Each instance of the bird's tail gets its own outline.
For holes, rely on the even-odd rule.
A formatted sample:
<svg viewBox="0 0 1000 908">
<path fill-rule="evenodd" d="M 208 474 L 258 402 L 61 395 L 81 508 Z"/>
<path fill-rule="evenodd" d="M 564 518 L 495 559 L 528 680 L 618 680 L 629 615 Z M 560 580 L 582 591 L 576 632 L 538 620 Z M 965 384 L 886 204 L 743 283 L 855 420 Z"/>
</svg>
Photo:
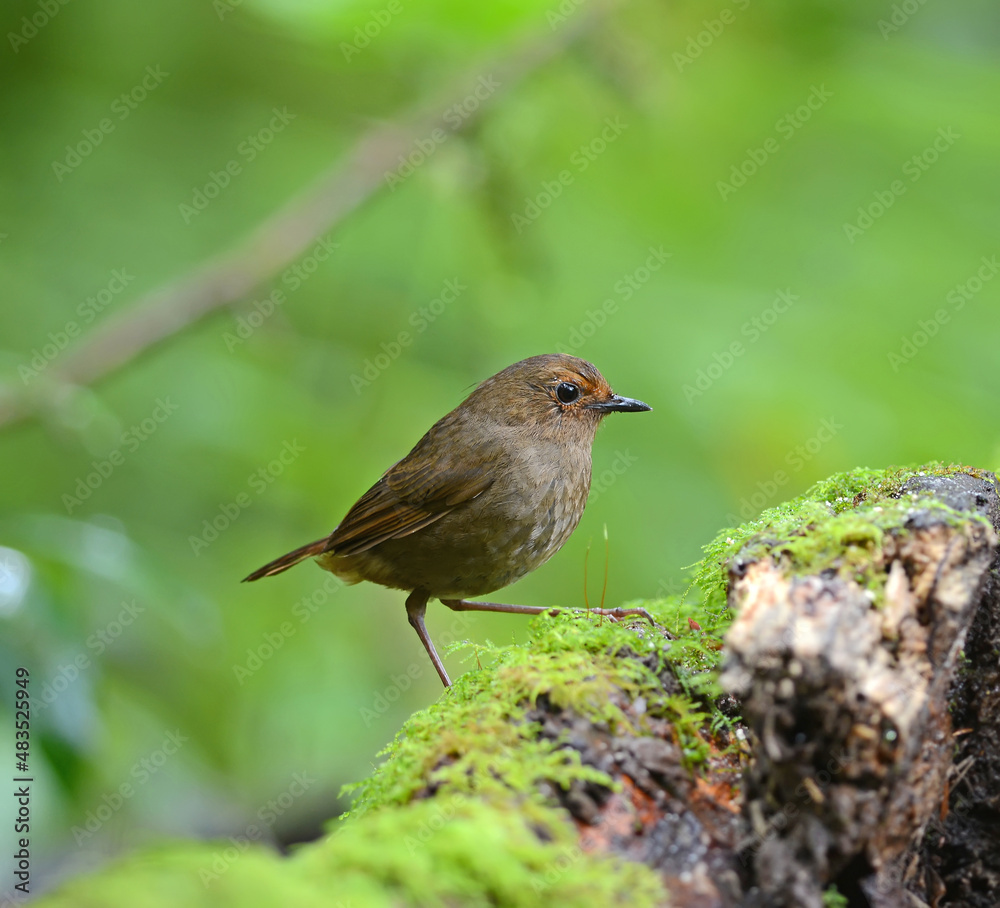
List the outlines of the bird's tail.
<svg viewBox="0 0 1000 908">
<path fill-rule="evenodd" d="M 317 556 L 323 552 L 326 547 L 328 536 L 298 548 L 272 561 L 243 578 L 243 582 L 255 581 L 261 578 L 278 574 L 288 569 L 309 557 Z"/>
</svg>

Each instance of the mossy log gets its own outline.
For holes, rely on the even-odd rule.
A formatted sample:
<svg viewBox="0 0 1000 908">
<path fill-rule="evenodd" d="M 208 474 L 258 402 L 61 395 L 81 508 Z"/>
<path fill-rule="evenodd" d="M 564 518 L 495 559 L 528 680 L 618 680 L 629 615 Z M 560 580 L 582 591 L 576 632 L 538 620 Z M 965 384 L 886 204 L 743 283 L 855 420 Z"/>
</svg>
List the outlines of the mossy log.
<svg viewBox="0 0 1000 908">
<path fill-rule="evenodd" d="M 227 843 L 188 843 L 139 853 L 90 877 L 72 881 L 37 904 L 51 906 L 394 906 L 660 905 L 735 908 L 850 906 L 990 906 L 1000 905 L 1000 594 L 997 535 L 1000 507 L 996 478 L 982 471 L 936 465 L 915 471 L 854 471 L 819 484 L 806 495 L 718 536 L 697 569 L 695 594 L 645 603 L 659 624 L 619 623 L 565 613 L 535 619 L 526 645 L 476 650 L 482 667 L 466 673 L 434 705 L 410 718 L 374 775 L 353 788 L 354 809 L 323 838 L 284 858 L 255 845 L 226 861 Z"/>
<path fill-rule="evenodd" d="M 736 616 L 726 638 L 727 656 L 722 682 L 740 698 L 744 718 L 754 732 L 753 754 L 745 776 L 742 803 L 753 843 L 742 851 L 767 905 L 777 908 L 821 908 L 823 886 L 834 881 L 852 905 L 1000 905 L 1000 838 L 980 859 L 993 862 L 994 869 L 965 867 L 946 884 L 932 844 L 954 800 L 973 782 L 968 776 L 958 785 L 956 753 L 979 754 L 986 742 L 995 747 L 999 714 L 961 717 L 957 726 L 951 711 L 957 686 L 982 685 L 983 675 L 996 678 L 996 645 L 966 644 L 971 626 L 1000 618 L 995 576 L 1000 504 L 992 477 L 964 475 L 915 477 L 901 483 L 896 500 L 906 506 L 898 525 L 886 527 L 878 537 L 859 536 L 869 547 L 871 560 L 859 574 L 865 584 L 835 568 L 789 576 L 783 569 L 780 541 L 767 557 L 730 563 L 730 597 Z M 982 883 L 993 893 L 983 901 L 969 900 Z M 979 664 L 963 661 L 963 650 L 985 655 Z M 992 776 L 992 802 L 996 808 L 1000 777 Z"/>
</svg>

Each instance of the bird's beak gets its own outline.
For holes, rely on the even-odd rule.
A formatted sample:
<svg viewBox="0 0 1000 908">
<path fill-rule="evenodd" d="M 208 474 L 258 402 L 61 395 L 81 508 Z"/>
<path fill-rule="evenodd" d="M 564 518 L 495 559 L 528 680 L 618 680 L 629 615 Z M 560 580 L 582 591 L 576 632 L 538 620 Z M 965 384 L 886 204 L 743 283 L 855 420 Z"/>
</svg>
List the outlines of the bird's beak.
<svg viewBox="0 0 1000 908">
<path fill-rule="evenodd" d="M 595 409 L 604 413 L 613 412 L 639 412 L 653 410 L 650 406 L 641 401 L 612 394 L 610 397 L 603 401 L 593 403 L 588 405 L 588 408 Z"/>
</svg>

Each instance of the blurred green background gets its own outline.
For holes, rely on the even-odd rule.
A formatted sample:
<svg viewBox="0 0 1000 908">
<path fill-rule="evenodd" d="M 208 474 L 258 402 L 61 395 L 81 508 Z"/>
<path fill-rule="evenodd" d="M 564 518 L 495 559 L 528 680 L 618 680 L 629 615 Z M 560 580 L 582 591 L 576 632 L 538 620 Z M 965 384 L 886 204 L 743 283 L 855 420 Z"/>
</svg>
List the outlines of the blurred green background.
<svg viewBox="0 0 1000 908">
<path fill-rule="evenodd" d="M 998 335 L 1000 12 L 992 3 L 735 0 L 727 5 L 639 2 L 604 11 L 594 2 L 423 3 L 238 0 L 61 4 L 11 3 L 3 11 L 0 263 L 3 285 L 0 401 L 33 410 L 30 418 L 0 427 L 0 668 L 4 738 L 11 741 L 14 667 L 27 666 L 32 675 L 35 871 L 50 881 L 161 835 L 242 836 L 253 823 L 279 844 L 310 837 L 343 808 L 339 787 L 366 774 L 405 716 L 440 694 L 440 685 L 404 615 L 402 594 L 366 585 L 341 590 L 312 564 L 251 587 L 237 581 L 270 558 L 329 532 L 349 505 L 477 382 L 517 359 L 562 348 L 596 362 L 618 392 L 647 400 L 653 414 L 608 420 L 595 445 L 595 489 L 580 527 L 558 557 L 502 595 L 507 602 L 581 604 L 587 545 L 592 605 L 603 581 L 603 527 L 609 535 L 608 603 L 684 589 L 685 571 L 717 529 L 794 495 L 835 470 L 937 459 L 1000 467 Z M 60 385 L 59 370 L 82 344 L 148 293 L 244 241 L 262 222 L 343 159 L 362 135 L 382 129 L 434 150 L 388 177 L 349 214 L 257 287 L 87 388 Z M 522 618 L 453 614 L 432 603 L 427 620 L 433 637 L 505 642 L 524 638 Z M 404 130 L 414 108 L 442 117 L 442 141 Z M 475 665 L 457 653 L 447 660 L 454 673 Z M 511 65 L 523 78 L 492 84 Z M 320 239 L 333 251 L 308 260 Z"/>
</svg>

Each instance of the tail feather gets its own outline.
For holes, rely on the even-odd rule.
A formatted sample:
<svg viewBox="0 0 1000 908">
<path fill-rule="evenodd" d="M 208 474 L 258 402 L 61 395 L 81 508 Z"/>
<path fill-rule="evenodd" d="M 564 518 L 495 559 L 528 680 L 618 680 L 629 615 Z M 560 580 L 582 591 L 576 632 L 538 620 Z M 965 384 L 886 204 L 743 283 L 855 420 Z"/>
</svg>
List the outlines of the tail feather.
<svg viewBox="0 0 1000 908">
<path fill-rule="evenodd" d="M 321 554 L 325 549 L 328 537 L 318 540 L 298 548 L 272 561 L 243 578 L 243 582 L 253 581 L 283 572 L 307 558 Z"/>
</svg>

